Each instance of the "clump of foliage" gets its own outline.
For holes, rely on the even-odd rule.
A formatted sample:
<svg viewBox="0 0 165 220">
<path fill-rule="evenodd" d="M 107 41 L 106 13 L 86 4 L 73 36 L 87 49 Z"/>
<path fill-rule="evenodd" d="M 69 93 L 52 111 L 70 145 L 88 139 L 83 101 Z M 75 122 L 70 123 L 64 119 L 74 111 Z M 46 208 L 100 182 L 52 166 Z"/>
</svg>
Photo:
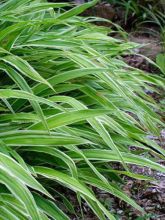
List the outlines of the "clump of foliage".
<svg viewBox="0 0 165 220">
<path fill-rule="evenodd" d="M 69 5 L 65 3 L 49 3 L 38 0 L 10 0 L 1 2 L 0 9 L 0 71 L 1 75 L 0 86 L 0 109 L 1 113 L 0 122 L 1 137 L 0 146 L 0 219 L 23 219 L 44 220 L 51 219 L 64 220 L 69 218 L 59 207 L 55 198 L 60 197 L 65 204 L 69 204 L 66 192 L 63 196 L 58 190 L 60 185 L 65 189 L 69 188 L 76 193 L 79 204 L 85 201 L 100 220 L 115 219 L 111 212 L 105 208 L 97 198 L 92 189 L 95 187 L 117 197 L 126 202 L 143 213 L 142 209 L 120 189 L 120 174 L 145 179 L 149 178 L 144 176 L 138 176 L 129 170 L 128 164 L 135 164 L 141 166 L 146 166 L 165 173 L 165 168 L 152 160 L 149 153 L 158 157 L 165 155 L 165 151 L 154 142 L 147 138 L 148 134 L 159 135 L 159 128 L 162 124 L 159 115 L 155 113 L 159 108 L 152 98 L 145 94 L 144 88 L 153 91 L 152 85 L 163 87 L 163 79 L 157 76 L 151 76 L 139 70 L 130 67 L 118 58 L 135 46 L 134 44 L 108 37 L 108 29 L 91 24 L 92 19 L 77 17 L 82 11 L 96 3 L 95 1 L 81 5 L 66 11 L 62 8 Z M 113 170 L 111 166 L 112 162 L 120 162 L 125 170 Z M 140 151 L 130 152 L 129 146 L 137 146 Z M 148 159 L 141 156 L 141 152 L 147 155 Z"/>
<path fill-rule="evenodd" d="M 134 24 L 138 22 L 146 21 L 155 23 L 160 26 L 164 26 L 165 22 L 164 12 L 165 10 L 163 1 L 159 0 L 146 0 L 148 1 L 140 0 L 123 0 L 119 1 L 115 0 L 109 0 L 107 1 L 114 5 L 122 8 L 123 11 L 124 9 L 125 15 L 125 24 L 129 23 L 129 21 L 131 17 L 134 18 Z"/>
</svg>

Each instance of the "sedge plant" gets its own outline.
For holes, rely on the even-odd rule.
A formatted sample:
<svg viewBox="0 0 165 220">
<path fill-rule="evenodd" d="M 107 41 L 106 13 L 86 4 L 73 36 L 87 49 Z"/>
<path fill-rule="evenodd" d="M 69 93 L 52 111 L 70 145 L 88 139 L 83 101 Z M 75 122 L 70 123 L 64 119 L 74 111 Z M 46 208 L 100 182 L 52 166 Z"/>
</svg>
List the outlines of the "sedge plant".
<svg viewBox="0 0 165 220">
<path fill-rule="evenodd" d="M 159 106 L 153 99 L 144 92 L 144 88 L 153 91 L 157 86 L 163 87 L 164 79 L 156 75 L 148 75 L 140 70 L 130 67 L 119 58 L 138 45 L 108 37 L 109 29 L 89 23 L 92 19 L 77 16 L 84 10 L 94 5 L 97 1 L 93 1 L 72 8 L 68 3 L 50 3 L 39 0 L 3 0 L 0 5 L 0 99 L 0 137 L 0 220 L 19 220 L 46 220 L 50 219 L 59 220 L 70 220 L 70 213 L 76 213 L 75 208 L 67 194 L 68 190 L 73 191 L 79 205 L 86 202 L 95 215 L 101 220 L 109 219 L 114 220 L 115 218 L 111 210 L 107 210 L 94 193 L 95 188 L 119 198 L 144 214 L 143 209 L 120 188 L 121 182 L 120 174 L 149 181 L 149 177 L 131 173 L 130 164 L 147 167 L 165 173 L 165 167 L 155 162 L 155 158 L 164 158 L 165 152 L 158 144 L 148 138 L 148 134 L 159 135 L 162 124 L 160 116 L 156 112 L 160 111 Z M 115 170 L 112 165 L 116 162 L 121 164 L 121 170 Z M 131 152 L 129 146 L 135 146 L 139 150 Z"/>
</svg>

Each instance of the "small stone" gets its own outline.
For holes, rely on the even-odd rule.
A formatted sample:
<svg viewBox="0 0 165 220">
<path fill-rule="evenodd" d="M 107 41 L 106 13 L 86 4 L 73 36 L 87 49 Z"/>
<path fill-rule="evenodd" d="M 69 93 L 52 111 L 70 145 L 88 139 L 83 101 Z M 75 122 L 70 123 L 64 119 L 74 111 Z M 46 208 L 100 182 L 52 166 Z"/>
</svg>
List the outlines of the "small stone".
<svg viewBox="0 0 165 220">
<path fill-rule="evenodd" d="M 154 207 L 146 207 L 145 210 L 148 211 L 152 211 L 156 208 Z"/>
<path fill-rule="evenodd" d="M 165 139 L 165 129 L 163 129 L 160 134 L 161 137 L 164 141 Z"/>
<path fill-rule="evenodd" d="M 122 214 L 123 212 L 123 210 L 119 210 L 118 209 L 117 214 Z"/>
</svg>

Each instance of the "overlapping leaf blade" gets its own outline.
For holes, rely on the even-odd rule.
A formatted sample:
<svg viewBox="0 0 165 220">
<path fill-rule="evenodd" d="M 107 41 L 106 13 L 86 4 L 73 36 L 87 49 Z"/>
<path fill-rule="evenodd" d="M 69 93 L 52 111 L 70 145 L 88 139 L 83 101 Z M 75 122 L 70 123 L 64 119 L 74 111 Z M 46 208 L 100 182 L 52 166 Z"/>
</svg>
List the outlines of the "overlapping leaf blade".
<svg viewBox="0 0 165 220">
<path fill-rule="evenodd" d="M 8 1 L 4 0 L 0 5 L 0 73 L 2 77 L 0 84 L 0 109 L 2 113 L 0 117 L 0 135 L 1 139 L 0 146 L 0 181 L 4 187 L 0 188 L 0 200 L 2 204 L 0 212 L 0 219 L 36 219 L 46 220 L 50 218 L 60 220 L 69 218 L 56 204 L 54 197 L 60 200 L 60 194 L 66 202 L 68 195 L 61 192 L 56 194 L 54 189 L 58 186 L 56 191 L 60 188 L 59 184 L 76 192 L 79 203 L 84 199 L 99 219 L 116 219 L 100 202 L 89 187 L 92 186 L 118 197 L 142 212 L 144 211 L 130 198 L 121 191 L 119 186 L 122 182 L 119 174 L 150 180 L 149 178 L 130 173 L 127 166 L 133 164 L 140 166 L 146 166 L 164 173 L 165 168 L 155 162 L 149 153 L 158 157 L 164 158 L 165 153 L 163 149 L 154 142 L 147 138 L 147 134 L 159 135 L 159 126 L 163 126 L 160 118 L 155 111 L 161 111 L 158 104 L 144 92 L 143 88 L 157 92 L 156 86 L 164 87 L 164 79 L 156 75 L 148 75 L 140 70 L 130 67 L 118 58 L 132 48 L 137 48 L 137 44 L 122 41 L 108 36 L 111 29 L 97 26 L 88 22 L 102 20 L 93 18 L 89 19 L 76 16 L 95 4 L 97 0 L 86 3 L 67 10 L 61 9 L 66 6 L 70 7 L 68 3 L 50 3 L 38 0 L 12 0 Z M 121 162 L 127 171 L 114 171 L 109 165 L 114 162 Z M 148 153 L 148 159 L 129 151 L 129 146 L 135 146 L 143 153 Z M 112 183 L 111 179 L 115 181 L 116 186 Z M 112 178 L 112 172 L 116 178 Z"/>
</svg>

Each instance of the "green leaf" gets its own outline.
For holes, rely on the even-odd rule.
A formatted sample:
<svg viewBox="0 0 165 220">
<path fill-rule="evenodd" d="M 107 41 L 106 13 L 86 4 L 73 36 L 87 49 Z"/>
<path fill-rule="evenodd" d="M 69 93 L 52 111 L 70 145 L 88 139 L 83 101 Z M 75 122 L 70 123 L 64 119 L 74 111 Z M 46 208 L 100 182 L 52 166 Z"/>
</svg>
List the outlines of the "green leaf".
<svg viewBox="0 0 165 220">
<path fill-rule="evenodd" d="M 95 197 L 88 189 L 88 188 L 83 185 L 77 180 L 76 179 L 56 170 L 44 167 L 34 167 L 35 171 L 39 174 L 47 178 L 49 178 L 60 182 L 61 183 L 62 183 L 71 189 L 77 192 L 80 192 L 83 196 L 88 198 L 88 199 L 93 201 L 97 204 L 107 217 L 111 220 L 115 220 L 115 219 L 105 208 Z"/>
<path fill-rule="evenodd" d="M 76 111 L 60 113 L 52 116 L 46 119 L 48 126 L 50 130 L 53 129 L 66 125 L 73 124 L 73 123 L 89 119 L 90 118 L 98 116 L 105 114 L 109 112 L 108 110 L 79 110 L 81 111 Z M 42 123 L 38 123 L 36 124 L 31 126 L 30 129 L 34 130 L 38 129 L 43 129 L 43 127 Z"/>
<path fill-rule="evenodd" d="M 2 153 L 0 153 L 0 169 L 3 170 L 10 175 L 12 172 L 12 175 L 20 181 L 32 188 L 37 190 L 45 194 L 46 195 L 51 197 L 49 193 L 42 187 L 42 185 L 37 182 L 37 181 L 31 174 L 28 170 L 26 170 L 10 157 Z"/>
<path fill-rule="evenodd" d="M 160 68 L 163 74 L 164 73 L 165 75 L 165 54 L 158 54 L 156 58 L 156 62 L 157 64 Z"/>
<path fill-rule="evenodd" d="M 39 211 L 33 198 L 32 195 L 26 186 L 19 180 L 14 176 L 14 177 L 9 174 L 5 171 L 1 169 L 0 170 L 0 182 L 6 185 L 7 188 L 12 192 L 15 197 L 23 203 L 25 207 L 27 212 L 31 218 L 38 220 L 42 219 L 40 217 Z M 12 178 L 12 182 L 11 180 Z"/>
<path fill-rule="evenodd" d="M 62 210 L 57 207 L 53 202 L 42 197 L 37 194 L 33 194 L 35 200 L 38 207 L 45 213 L 49 216 L 53 218 L 53 219 L 60 220 L 69 220 L 70 218 L 63 213 Z"/>
<path fill-rule="evenodd" d="M 136 165 L 149 167 L 153 169 L 157 170 L 161 172 L 165 172 L 165 167 L 148 159 L 138 156 L 135 155 L 130 153 L 121 153 L 122 155 L 122 157 L 125 163 L 136 164 Z M 118 162 L 116 161 L 121 162 L 121 161 L 116 155 L 113 151 L 96 149 L 92 150 L 84 150 L 82 151 L 85 156 L 90 160 L 107 161 L 114 161 Z M 77 160 L 82 160 L 82 158 L 78 155 L 74 154 L 76 153 L 69 152 L 68 155 Z"/>
<path fill-rule="evenodd" d="M 52 88 L 50 84 L 42 77 L 41 76 L 28 62 L 17 56 L 13 55 L 5 55 L 7 56 L 2 56 L 4 57 L 0 59 L 14 67 L 15 68 L 19 71 L 24 75 L 36 81 L 46 84 L 51 88 Z M 6 51 L 4 50 L 0 53 L 6 53 Z"/>
</svg>

